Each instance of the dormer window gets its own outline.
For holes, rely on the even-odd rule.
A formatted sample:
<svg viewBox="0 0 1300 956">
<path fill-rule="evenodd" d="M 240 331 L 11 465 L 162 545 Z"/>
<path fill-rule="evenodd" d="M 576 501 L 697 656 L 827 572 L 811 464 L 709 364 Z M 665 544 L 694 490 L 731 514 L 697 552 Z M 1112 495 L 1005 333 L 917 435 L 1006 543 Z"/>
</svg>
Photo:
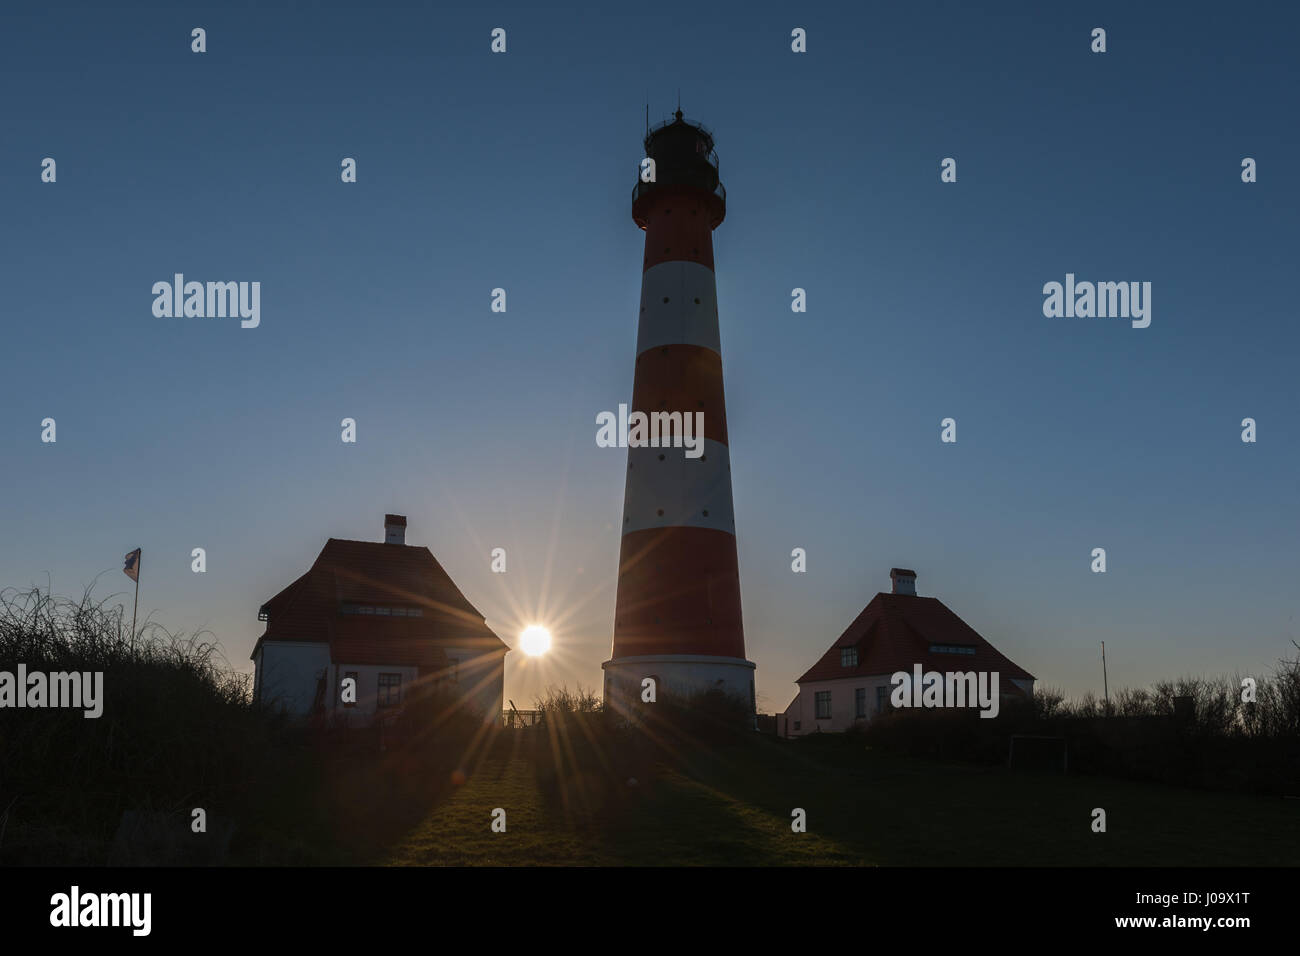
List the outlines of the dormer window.
<svg viewBox="0 0 1300 956">
<path fill-rule="evenodd" d="M 841 648 L 840 659 L 841 667 L 856 667 L 858 662 L 857 650 L 856 646 Z"/>
<path fill-rule="evenodd" d="M 422 609 L 413 607 L 405 607 L 366 605 L 348 602 L 343 602 L 340 607 L 340 613 L 346 615 L 359 615 L 405 617 L 423 617 Z"/>
</svg>

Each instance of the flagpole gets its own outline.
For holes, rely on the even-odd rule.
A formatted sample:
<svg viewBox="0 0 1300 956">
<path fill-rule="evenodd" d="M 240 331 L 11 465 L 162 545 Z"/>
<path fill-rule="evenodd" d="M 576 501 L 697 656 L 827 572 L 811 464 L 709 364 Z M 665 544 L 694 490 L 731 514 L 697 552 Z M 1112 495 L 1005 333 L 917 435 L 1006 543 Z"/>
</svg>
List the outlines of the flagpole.
<svg viewBox="0 0 1300 956">
<path fill-rule="evenodd" d="M 1106 669 L 1105 646 L 1103 640 L 1101 644 L 1103 671 L 1104 689 L 1106 705 L 1106 715 L 1109 716 L 1110 712 L 1110 705 L 1108 689 L 1108 681 Z"/>
<path fill-rule="evenodd" d="M 135 655 L 134 651 L 135 647 L 136 625 L 136 614 L 138 610 L 138 594 L 139 584 L 138 580 L 142 563 L 142 548 L 136 562 L 135 591 L 135 597 L 133 607 L 133 621 L 132 632 L 131 653 L 133 660 Z"/>
</svg>

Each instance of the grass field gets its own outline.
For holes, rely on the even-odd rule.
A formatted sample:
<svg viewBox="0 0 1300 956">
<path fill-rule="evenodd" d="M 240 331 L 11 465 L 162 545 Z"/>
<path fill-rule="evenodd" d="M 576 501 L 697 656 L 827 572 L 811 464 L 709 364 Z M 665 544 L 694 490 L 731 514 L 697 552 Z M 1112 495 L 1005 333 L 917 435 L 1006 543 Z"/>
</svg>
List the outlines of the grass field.
<svg viewBox="0 0 1300 956">
<path fill-rule="evenodd" d="M 764 739 L 689 761 L 629 790 L 617 809 L 581 818 L 555 808 L 536 784 L 524 751 L 507 735 L 460 787 L 450 792 L 412 829 L 366 861 L 399 865 L 643 865 L 1120 865 L 1300 865 L 1300 801 L 1177 789 L 1106 778 L 1013 772 L 1003 769 L 931 763 L 897 757 L 837 739 L 791 743 Z M 807 812 L 807 833 L 791 832 L 791 811 L 798 806 Z M 1091 832 L 1092 809 L 1106 809 L 1107 833 Z M 507 832 L 490 831 L 492 810 L 506 810 Z"/>
<path fill-rule="evenodd" d="M 1093 702 L 1072 710 L 1045 694 L 1023 718 L 994 729 L 954 714 L 880 722 L 867 735 L 820 735 L 785 742 L 742 732 L 735 703 L 708 698 L 656 707 L 654 718 L 611 722 L 592 692 L 549 691 L 541 727 L 488 731 L 479 718 L 434 692 L 409 700 L 383 740 L 376 731 L 300 726 L 249 704 L 247 680 L 215 665 L 215 645 L 152 628 L 134 644 L 123 635 L 120 605 L 0 590 L 0 659 L 23 661 L 34 671 L 105 671 L 105 719 L 87 721 L 72 709 L 0 709 L 0 865 L 100 865 L 122 858 L 153 865 L 205 865 L 209 859 L 247 866 L 380 864 L 601 865 L 1300 865 L 1300 801 L 1250 793 L 1297 793 L 1300 662 L 1285 663 L 1260 707 L 1240 708 L 1234 681 L 1179 681 L 1118 698 L 1123 714 L 1102 719 Z M 994 757 L 1012 732 L 1068 736 L 1071 767 L 1222 786 L 1222 792 L 1139 783 L 1127 777 L 1037 774 L 981 764 L 903 758 L 896 753 L 945 753 L 963 761 Z M 191 841 L 190 812 L 203 805 L 230 841 Z M 156 831 L 147 840 L 123 828 L 128 813 L 148 817 Z M 1178 697 L 1193 699 L 1195 722 L 1174 719 Z M 505 834 L 490 830 L 491 812 L 499 806 L 508 814 Z M 807 833 L 791 832 L 791 810 L 807 811 Z M 1092 810 L 1107 812 L 1108 833 L 1092 832 Z"/>
</svg>

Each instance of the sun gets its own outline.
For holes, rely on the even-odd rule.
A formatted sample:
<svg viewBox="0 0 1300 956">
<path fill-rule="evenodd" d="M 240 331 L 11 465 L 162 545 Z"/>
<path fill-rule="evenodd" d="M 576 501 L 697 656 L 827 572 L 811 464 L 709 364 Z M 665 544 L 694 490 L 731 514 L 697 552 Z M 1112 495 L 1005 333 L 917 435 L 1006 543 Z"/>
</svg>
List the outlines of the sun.
<svg viewBox="0 0 1300 956">
<path fill-rule="evenodd" d="M 539 625 L 533 625 L 524 629 L 520 635 L 521 647 L 528 656 L 535 657 L 545 654 L 551 648 L 552 636 L 548 629 Z"/>
</svg>

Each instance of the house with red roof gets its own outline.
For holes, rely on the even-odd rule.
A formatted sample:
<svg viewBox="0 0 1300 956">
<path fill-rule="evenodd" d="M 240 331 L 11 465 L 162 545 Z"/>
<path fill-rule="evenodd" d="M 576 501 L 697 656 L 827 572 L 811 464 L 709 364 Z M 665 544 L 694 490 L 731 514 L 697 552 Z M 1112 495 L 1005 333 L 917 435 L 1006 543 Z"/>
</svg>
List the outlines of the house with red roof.
<svg viewBox="0 0 1300 956">
<path fill-rule="evenodd" d="M 254 700 L 301 717 L 322 717 L 360 726 L 398 710 L 412 695 L 433 687 L 449 693 L 465 707 L 480 712 L 485 721 L 498 720 L 502 711 L 505 646 L 427 548 L 405 544 L 406 516 L 386 514 L 384 542 L 367 542 L 330 538 L 309 570 L 261 606 L 258 619 L 267 623 L 250 656 L 255 664 Z"/>
<path fill-rule="evenodd" d="M 865 723 L 891 708 L 892 676 L 900 672 L 912 675 L 919 664 L 921 672 L 954 673 L 984 672 L 998 675 L 999 698 L 1032 698 L 1035 678 L 1000 652 L 938 599 L 916 595 L 916 571 L 894 567 L 891 571 L 891 593 L 879 592 L 819 660 L 797 681 L 799 692 L 778 720 L 778 733 L 789 738 L 817 732 L 843 731 Z"/>
</svg>

